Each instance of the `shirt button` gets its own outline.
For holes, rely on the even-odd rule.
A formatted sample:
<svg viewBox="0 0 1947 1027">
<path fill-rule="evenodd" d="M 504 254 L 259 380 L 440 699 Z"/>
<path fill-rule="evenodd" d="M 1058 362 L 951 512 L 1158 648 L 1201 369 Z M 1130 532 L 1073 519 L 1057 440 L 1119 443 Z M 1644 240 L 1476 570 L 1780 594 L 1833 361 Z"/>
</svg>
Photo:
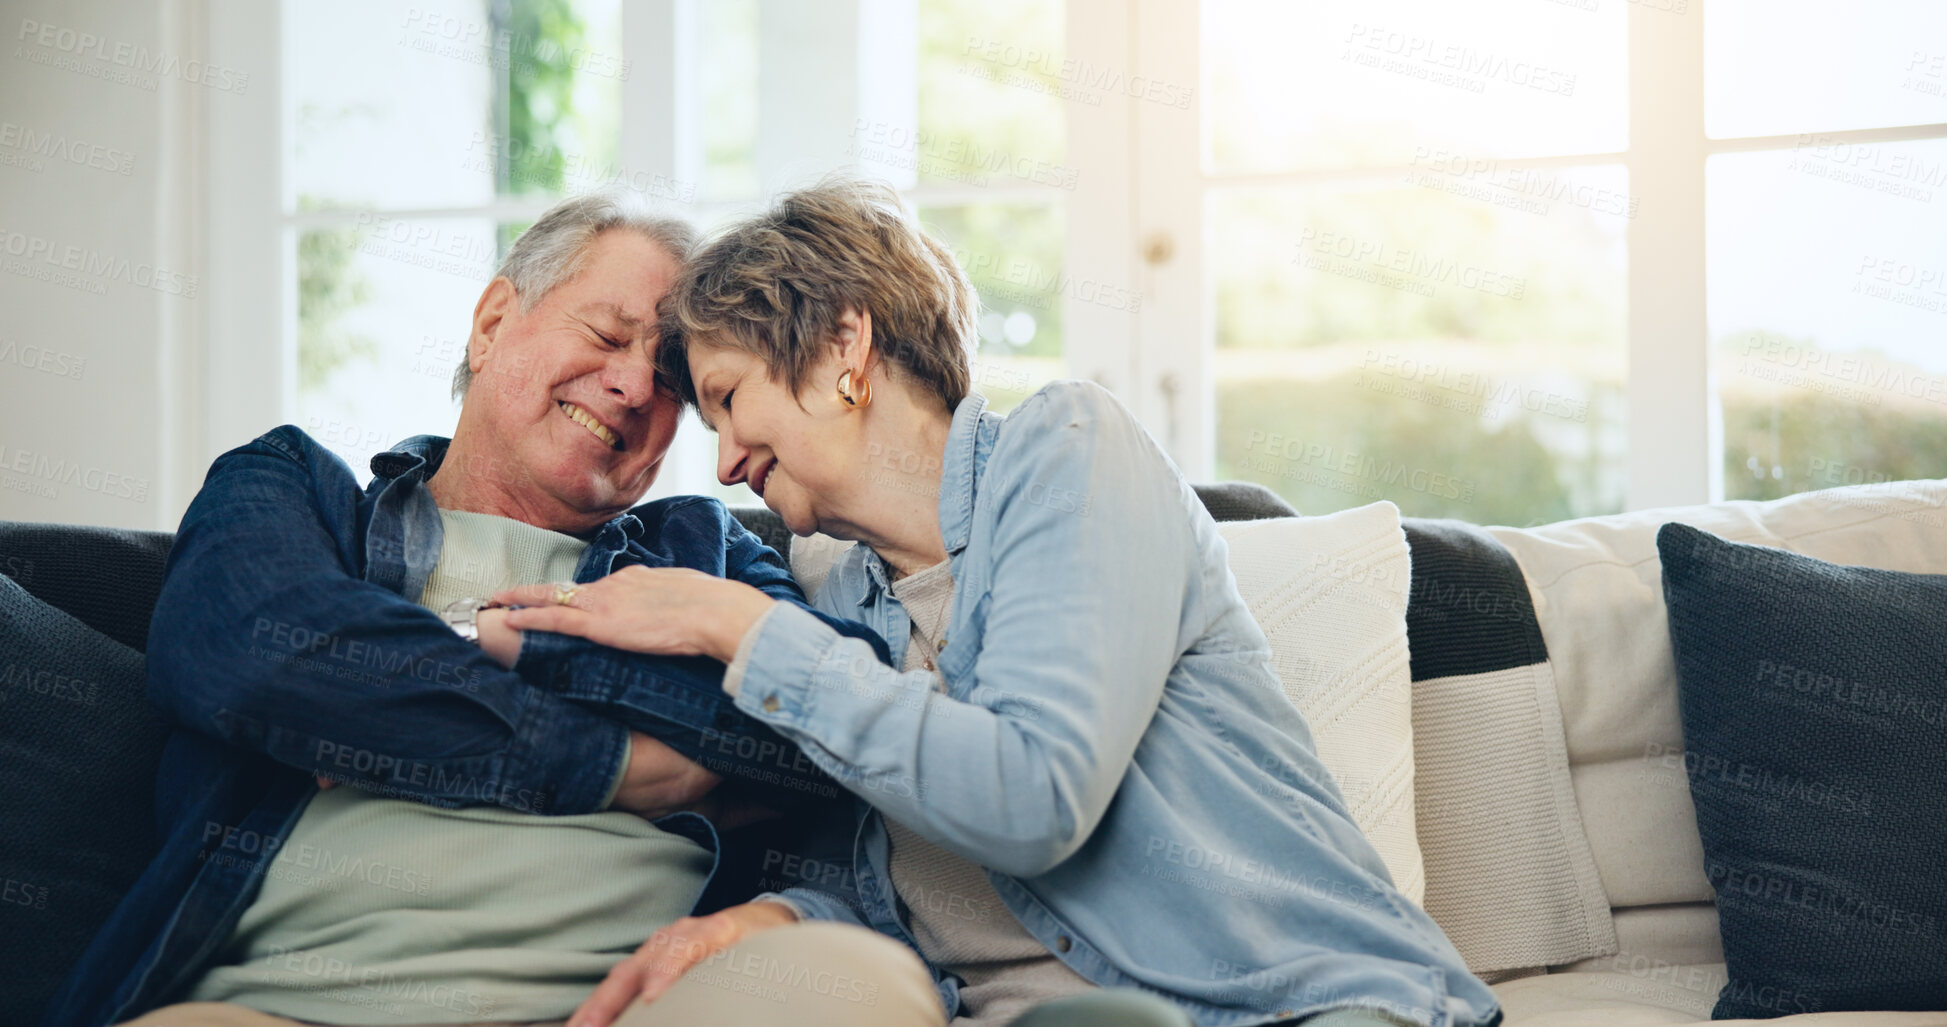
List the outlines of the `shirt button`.
<svg viewBox="0 0 1947 1027">
<path fill-rule="evenodd" d="M 1072 947 L 1072 942 L 1069 936 L 1065 935 L 1061 935 L 1057 937 L 1056 946 L 1057 950 L 1062 953 L 1066 953 L 1070 951 Z"/>
<path fill-rule="evenodd" d="M 936 651 L 943 652 L 948 643 L 943 637 L 936 644 Z"/>
<path fill-rule="evenodd" d="M 775 694 L 765 697 L 762 703 L 762 709 L 768 713 L 775 713 L 780 707 L 780 703 L 776 695 Z"/>
</svg>

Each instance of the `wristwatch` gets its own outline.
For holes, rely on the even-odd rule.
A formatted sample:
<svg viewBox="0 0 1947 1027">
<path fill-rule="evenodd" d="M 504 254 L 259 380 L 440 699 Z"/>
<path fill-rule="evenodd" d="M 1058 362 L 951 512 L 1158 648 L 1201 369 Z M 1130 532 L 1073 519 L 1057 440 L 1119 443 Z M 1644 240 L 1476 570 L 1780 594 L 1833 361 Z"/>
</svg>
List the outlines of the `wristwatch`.
<svg viewBox="0 0 1947 1027">
<path fill-rule="evenodd" d="M 469 597 L 456 600 L 444 607 L 440 613 L 442 620 L 462 638 L 475 644 L 479 644 L 478 612 L 491 606 L 490 600 L 479 597 Z"/>
</svg>

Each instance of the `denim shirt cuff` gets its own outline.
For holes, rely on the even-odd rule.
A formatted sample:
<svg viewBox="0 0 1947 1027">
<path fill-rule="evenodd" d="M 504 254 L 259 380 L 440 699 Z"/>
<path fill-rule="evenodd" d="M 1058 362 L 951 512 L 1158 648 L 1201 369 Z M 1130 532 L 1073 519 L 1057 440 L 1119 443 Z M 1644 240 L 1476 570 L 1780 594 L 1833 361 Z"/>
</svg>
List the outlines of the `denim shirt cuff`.
<svg viewBox="0 0 1947 1027">
<path fill-rule="evenodd" d="M 787 889 L 783 892 L 767 892 L 752 898 L 750 902 L 766 901 L 775 902 L 793 910 L 802 922 L 817 921 L 834 921 L 844 923 L 856 923 L 864 927 L 862 919 L 848 904 L 838 897 L 812 888 L 800 886 Z"/>
<path fill-rule="evenodd" d="M 542 799 L 540 812 L 556 815 L 601 811 L 619 784 L 615 769 L 619 762 L 626 763 L 629 745 L 628 730 L 625 726 L 538 691 L 530 696 L 518 728 L 502 790 L 522 786 L 540 790 Z"/>
<path fill-rule="evenodd" d="M 732 660 L 727 664 L 722 683 L 723 691 L 734 698 L 738 695 L 743 678 L 748 668 L 757 639 L 764 625 L 779 604 L 773 604 L 752 623 L 742 638 Z"/>
<path fill-rule="evenodd" d="M 819 668 L 843 636 L 807 611 L 790 604 L 775 603 L 755 632 L 755 640 L 735 700 L 737 707 L 755 718 L 774 724 L 803 725 L 810 717 Z"/>
<path fill-rule="evenodd" d="M 512 669 L 523 678 L 530 681 L 546 681 L 550 665 L 586 646 L 586 640 L 558 633 L 538 630 L 523 630 L 518 659 Z"/>
</svg>

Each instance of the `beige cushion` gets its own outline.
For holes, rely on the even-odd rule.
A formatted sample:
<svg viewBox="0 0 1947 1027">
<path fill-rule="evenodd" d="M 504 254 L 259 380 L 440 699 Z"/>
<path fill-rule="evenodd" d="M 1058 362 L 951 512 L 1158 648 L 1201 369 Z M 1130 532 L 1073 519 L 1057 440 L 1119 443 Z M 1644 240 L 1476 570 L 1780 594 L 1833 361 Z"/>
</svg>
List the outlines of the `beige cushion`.
<svg viewBox="0 0 1947 1027">
<path fill-rule="evenodd" d="M 1831 489 L 1763 503 L 1745 502 L 1645 511 L 1523 529 L 1489 529 L 1512 552 L 1525 573 L 1557 681 L 1573 785 L 1603 886 L 1616 908 L 1710 901 L 1712 893 L 1702 873 L 1702 850 L 1683 766 L 1674 663 L 1669 639 L 1655 538 L 1662 523 L 1683 522 L 1735 541 L 1778 547 L 1835 563 L 1926 573 L 1947 573 L 1947 481 L 1921 481 Z"/>
<path fill-rule="evenodd" d="M 1245 602 L 1269 639 L 1274 667 L 1288 696 L 1310 725 L 1321 761 L 1333 772 L 1354 818 L 1388 867 L 1397 888 L 1417 903 L 1424 900 L 1425 876 L 1416 827 L 1411 675 L 1405 616 L 1410 580 L 1409 552 L 1396 506 L 1387 501 L 1323 516 L 1222 523 L 1218 529 L 1229 547 L 1229 564 Z"/>
</svg>

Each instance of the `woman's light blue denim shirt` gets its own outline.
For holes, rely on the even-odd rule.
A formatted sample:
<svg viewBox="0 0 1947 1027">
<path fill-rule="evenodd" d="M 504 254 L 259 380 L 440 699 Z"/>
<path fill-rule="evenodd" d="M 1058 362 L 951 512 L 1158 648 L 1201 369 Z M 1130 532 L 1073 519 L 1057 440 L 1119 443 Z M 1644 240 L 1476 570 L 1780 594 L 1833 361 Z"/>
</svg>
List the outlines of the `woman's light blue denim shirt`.
<svg viewBox="0 0 1947 1027">
<path fill-rule="evenodd" d="M 759 628 L 736 704 L 799 743 L 807 755 L 863 799 L 851 819 L 798 865 L 848 868 L 780 894 L 807 916 L 865 924 L 908 943 L 890 877 L 883 814 L 988 869 L 993 886 L 1026 929 L 1075 971 L 1099 985 L 1143 988 L 1176 1001 L 1201 1025 L 1261 1024 L 1357 1005 L 1436 1027 L 1496 1022 L 1498 1003 L 1427 914 L 1397 891 L 1316 754 L 1310 731 L 1273 674 L 1267 640 L 1240 597 L 1214 522 L 1166 455 L 1110 393 L 1088 382 L 1055 382 L 1002 418 L 972 395 L 956 408 L 941 471 L 938 515 L 957 590 L 938 666 L 945 694 L 931 672 L 898 673 L 803 610 L 779 606 Z M 824 612 L 865 622 L 891 642 L 897 667 L 910 630 L 878 554 L 856 545 L 839 559 L 813 603 Z M 949 1014 L 957 1009 L 957 982 L 934 967 Z"/>
</svg>

